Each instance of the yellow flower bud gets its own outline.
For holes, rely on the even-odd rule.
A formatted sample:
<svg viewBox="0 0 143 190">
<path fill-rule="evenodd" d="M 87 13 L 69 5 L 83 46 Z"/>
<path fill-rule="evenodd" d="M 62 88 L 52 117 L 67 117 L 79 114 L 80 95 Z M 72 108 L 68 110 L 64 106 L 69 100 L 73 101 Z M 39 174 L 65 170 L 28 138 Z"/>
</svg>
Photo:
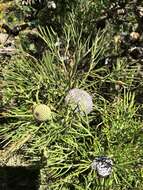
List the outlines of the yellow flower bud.
<svg viewBox="0 0 143 190">
<path fill-rule="evenodd" d="M 47 105 L 43 104 L 38 104 L 40 105 L 37 105 L 34 107 L 33 114 L 36 120 L 40 121 L 44 121 L 51 120 L 52 116 L 52 114 L 51 110 Z"/>
</svg>

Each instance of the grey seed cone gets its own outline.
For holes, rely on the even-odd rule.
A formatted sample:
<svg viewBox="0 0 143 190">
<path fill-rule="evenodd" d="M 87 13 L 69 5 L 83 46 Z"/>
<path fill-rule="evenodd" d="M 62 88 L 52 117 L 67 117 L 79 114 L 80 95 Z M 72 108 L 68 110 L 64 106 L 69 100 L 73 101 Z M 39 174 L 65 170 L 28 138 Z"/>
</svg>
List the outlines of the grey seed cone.
<svg viewBox="0 0 143 190">
<path fill-rule="evenodd" d="M 70 104 L 73 109 L 75 109 L 75 112 L 80 112 L 81 115 L 88 114 L 93 110 L 93 106 L 92 97 L 90 94 L 83 90 L 82 89 L 74 88 L 75 89 L 71 89 L 67 95 L 65 99 L 66 104 Z"/>
</svg>

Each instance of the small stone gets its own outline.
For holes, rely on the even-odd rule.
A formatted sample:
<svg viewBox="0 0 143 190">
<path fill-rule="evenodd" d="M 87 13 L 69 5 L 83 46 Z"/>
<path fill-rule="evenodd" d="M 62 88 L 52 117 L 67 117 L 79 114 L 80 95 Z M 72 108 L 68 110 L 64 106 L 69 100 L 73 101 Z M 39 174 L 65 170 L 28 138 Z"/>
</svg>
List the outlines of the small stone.
<svg viewBox="0 0 143 190">
<path fill-rule="evenodd" d="M 47 105 L 43 104 L 38 104 L 40 105 L 37 105 L 34 107 L 33 114 L 35 118 L 37 121 L 42 121 L 40 122 L 44 121 L 51 120 L 52 116 L 52 114 L 51 110 Z"/>
<path fill-rule="evenodd" d="M 93 161 L 91 166 L 93 170 L 96 170 L 98 175 L 103 178 L 105 178 L 109 176 L 110 174 L 111 176 L 112 170 L 113 162 L 110 158 L 103 156 L 102 157 L 98 157 Z"/>
</svg>

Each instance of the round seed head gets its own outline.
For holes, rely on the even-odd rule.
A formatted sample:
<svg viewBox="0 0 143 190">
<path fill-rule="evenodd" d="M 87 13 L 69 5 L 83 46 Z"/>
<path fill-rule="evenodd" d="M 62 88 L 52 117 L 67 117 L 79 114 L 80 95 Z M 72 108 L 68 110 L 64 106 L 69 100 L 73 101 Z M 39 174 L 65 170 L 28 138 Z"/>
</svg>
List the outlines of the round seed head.
<svg viewBox="0 0 143 190">
<path fill-rule="evenodd" d="M 38 104 L 40 105 L 37 105 L 34 107 L 33 114 L 36 120 L 41 121 L 46 121 L 51 119 L 52 118 L 52 114 L 51 110 L 48 106 L 43 104 Z"/>
<path fill-rule="evenodd" d="M 140 38 L 140 34 L 137 32 L 131 32 L 130 35 L 130 39 L 133 41 L 138 41 Z"/>
<path fill-rule="evenodd" d="M 80 89 L 74 88 L 75 89 L 71 89 L 67 95 L 65 99 L 66 104 L 70 104 L 73 110 L 75 110 L 75 112 L 80 112 L 81 115 L 88 114 L 92 111 L 93 107 L 92 97 L 85 91 Z"/>
<path fill-rule="evenodd" d="M 106 157 L 98 157 L 93 161 L 91 166 L 93 170 L 97 170 L 96 171 L 99 176 L 104 178 L 109 176 L 110 174 L 111 176 L 112 170 L 113 162 L 110 158 Z"/>
</svg>

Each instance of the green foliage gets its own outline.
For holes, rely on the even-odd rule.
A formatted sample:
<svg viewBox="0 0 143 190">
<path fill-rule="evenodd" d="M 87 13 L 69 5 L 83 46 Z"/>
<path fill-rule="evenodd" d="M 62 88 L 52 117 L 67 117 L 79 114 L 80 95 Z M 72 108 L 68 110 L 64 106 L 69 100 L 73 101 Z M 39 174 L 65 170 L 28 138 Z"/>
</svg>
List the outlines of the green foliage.
<svg viewBox="0 0 143 190">
<path fill-rule="evenodd" d="M 111 190 L 120 189 L 133 189 L 141 190 L 143 177 L 142 171 L 143 161 L 142 157 L 143 153 L 143 144 L 142 119 L 138 114 L 141 108 L 136 101 L 136 85 L 140 80 L 138 73 L 138 67 L 133 65 L 131 60 L 126 57 L 119 57 L 112 61 L 112 68 L 109 64 L 105 64 L 103 60 L 109 57 L 109 53 L 117 53 L 116 45 L 113 42 L 113 28 L 108 25 L 102 30 L 95 27 L 96 31 L 95 36 L 89 32 L 93 24 L 85 26 L 91 18 L 95 6 L 96 14 L 109 5 L 109 1 L 98 1 L 96 5 L 91 1 L 81 1 L 79 5 L 84 7 L 75 14 L 78 6 L 69 14 L 63 27 L 63 31 L 60 35 L 51 27 L 39 27 L 39 36 L 44 42 L 47 50 L 42 54 L 42 58 L 37 60 L 34 56 L 20 50 L 18 54 L 14 56 L 10 64 L 5 65 L 2 71 L 2 112 L 1 116 L 3 121 L 0 127 L 0 137 L 5 153 L 3 157 L 5 165 L 7 160 L 11 155 L 20 153 L 26 158 L 30 158 L 31 163 L 35 163 L 35 158 L 42 158 L 38 166 L 41 170 L 41 188 L 63 190 L 68 190 L 72 189 L 79 190 L 90 190 L 107 189 Z M 65 104 L 65 98 L 70 89 L 77 88 L 84 89 L 92 95 L 94 106 L 93 111 L 88 115 L 83 116 L 73 111 L 70 107 Z M 97 172 L 92 169 L 91 165 L 94 159 L 99 156 L 105 156 L 110 157 L 113 161 L 113 173 L 107 178 L 102 178 L 97 175 Z M 33 115 L 33 106 L 36 104 L 43 104 L 48 105 L 52 112 L 52 119 L 49 121 L 38 122 Z M 84 12 L 80 24 L 77 15 L 81 16 Z"/>
</svg>

